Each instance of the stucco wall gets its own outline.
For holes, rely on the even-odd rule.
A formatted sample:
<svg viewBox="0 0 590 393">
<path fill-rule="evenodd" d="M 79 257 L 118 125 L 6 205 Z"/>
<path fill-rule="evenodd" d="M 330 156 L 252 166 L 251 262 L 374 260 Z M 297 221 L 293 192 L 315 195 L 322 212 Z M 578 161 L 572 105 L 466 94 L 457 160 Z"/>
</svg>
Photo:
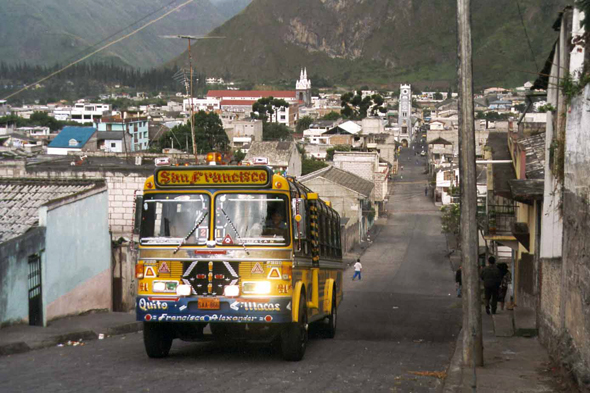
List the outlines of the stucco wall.
<svg viewBox="0 0 590 393">
<path fill-rule="evenodd" d="M 564 290 L 565 312 L 565 329 L 571 338 L 579 356 L 577 366 L 585 368 L 585 372 L 578 373 L 579 377 L 590 379 L 590 179 L 587 175 L 590 171 L 590 146 L 588 142 L 590 135 L 590 85 L 586 85 L 584 93 L 573 100 L 570 112 L 568 116 L 566 133 L 565 176 L 563 202 L 564 227 L 563 258 L 566 273 Z"/>
<path fill-rule="evenodd" d="M 111 282 L 110 278 L 111 256 L 111 248 L 108 221 L 108 193 L 104 191 L 94 195 L 55 207 L 51 206 L 47 209 L 45 221 L 47 229 L 45 257 L 43 263 L 43 297 L 47 312 L 45 317 L 47 321 L 57 317 L 94 309 L 111 309 Z"/>
<path fill-rule="evenodd" d="M 362 213 L 359 203 L 357 193 L 320 177 L 316 177 L 302 183 L 313 191 L 318 193 L 321 198 L 332 203 L 332 207 L 339 213 L 341 217 L 345 217 L 350 219 L 349 223 L 352 224 L 359 221 L 359 218 Z"/>
<path fill-rule="evenodd" d="M 45 246 L 45 228 L 37 228 L 23 235 L 13 239 L 0 245 L 0 325 L 5 324 L 28 322 L 28 257 L 35 254 L 41 254 L 42 261 L 46 256 L 42 252 Z"/>
</svg>

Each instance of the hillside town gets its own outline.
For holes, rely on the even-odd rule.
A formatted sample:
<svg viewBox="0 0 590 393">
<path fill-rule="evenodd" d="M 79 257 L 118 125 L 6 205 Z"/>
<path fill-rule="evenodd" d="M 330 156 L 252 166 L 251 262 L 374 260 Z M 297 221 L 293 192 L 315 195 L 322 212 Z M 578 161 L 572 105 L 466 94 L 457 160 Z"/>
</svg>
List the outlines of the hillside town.
<svg viewBox="0 0 590 393">
<path fill-rule="evenodd" d="M 49 328 L 54 322 L 100 310 L 127 313 L 135 311 L 138 286 L 137 263 L 146 183 L 156 170 L 211 165 L 210 153 L 217 153 L 217 165 L 248 168 L 262 166 L 303 187 L 308 195 L 319 195 L 339 216 L 341 257 L 350 265 L 362 260 L 370 280 L 372 262 L 417 252 L 415 262 L 432 256 L 448 261 L 443 274 L 452 282 L 458 270 L 458 292 L 452 294 L 455 283 L 445 286 L 443 298 L 461 296 L 461 229 L 460 98 L 456 88 L 418 88 L 426 84 L 401 81 L 393 90 L 325 88 L 315 89 L 311 64 L 302 66 L 287 90 L 244 90 L 222 74 L 207 77 L 208 92 L 197 98 L 185 91 L 153 95 L 117 85 L 118 92 L 41 104 L 0 100 L 0 325 L 3 329 L 23 325 Z M 589 236 L 590 184 L 586 174 L 590 168 L 590 88 L 587 82 L 588 53 L 583 44 L 580 10 L 566 6 L 555 23 L 558 38 L 541 72 L 519 87 L 490 86 L 473 94 L 476 173 L 478 264 L 482 270 L 491 258 L 506 266 L 512 277 L 501 310 L 483 325 L 492 338 L 536 337 L 544 359 L 560 359 L 579 389 L 590 388 L 590 316 L 588 309 L 590 286 Z M 413 246 L 394 251 L 393 238 L 416 236 Z M 425 238 L 439 236 L 436 253 Z M 579 89 L 575 91 L 562 89 L 564 78 Z M 0 345 L 0 355 L 25 351 L 15 350 Z M 459 302 L 449 314 L 457 320 L 461 306 Z M 412 344 L 437 341 L 412 336 Z M 504 348 L 500 355 L 507 358 L 517 352 Z M 422 321 L 423 333 L 435 335 Z M 403 307 L 400 301 L 387 310 Z M 386 268 L 375 264 L 374 273 Z M 421 214 L 433 219 L 411 218 Z"/>
</svg>

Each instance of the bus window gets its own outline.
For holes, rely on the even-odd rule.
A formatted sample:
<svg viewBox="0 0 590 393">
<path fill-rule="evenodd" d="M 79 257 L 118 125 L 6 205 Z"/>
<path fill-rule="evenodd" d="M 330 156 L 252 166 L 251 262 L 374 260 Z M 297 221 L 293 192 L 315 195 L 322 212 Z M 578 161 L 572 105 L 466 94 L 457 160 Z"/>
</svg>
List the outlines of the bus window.
<svg viewBox="0 0 590 393">
<path fill-rule="evenodd" d="M 195 244 L 204 245 L 209 238 L 208 219 L 210 200 L 209 196 L 202 194 L 184 195 L 180 196 L 172 194 L 168 195 L 159 195 L 146 195 L 141 206 L 142 216 L 140 231 L 141 244 L 145 245 L 166 244 L 176 244 L 181 241 L 185 244 Z"/>
<path fill-rule="evenodd" d="M 230 193 L 217 195 L 215 199 L 215 240 L 218 245 L 246 245 L 261 244 L 284 245 L 290 244 L 290 230 L 288 226 L 288 199 L 286 195 L 278 194 L 245 194 Z"/>
</svg>

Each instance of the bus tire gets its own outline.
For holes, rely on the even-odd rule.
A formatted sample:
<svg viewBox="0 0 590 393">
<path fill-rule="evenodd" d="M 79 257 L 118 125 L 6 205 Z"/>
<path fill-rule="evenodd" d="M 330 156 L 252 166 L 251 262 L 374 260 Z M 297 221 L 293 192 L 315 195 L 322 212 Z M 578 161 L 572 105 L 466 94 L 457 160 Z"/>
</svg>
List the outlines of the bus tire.
<svg viewBox="0 0 590 393">
<path fill-rule="evenodd" d="M 299 305 L 299 318 L 298 322 L 290 323 L 281 333 L 281 349 L 283 358 L 288 361 L 299 361 L 304 357 L 308 339 L 308 330 L 307 305 L 305 295 L 301 294 Z"/>
<path fill-rule="evenodd" d="M 333 290 L 331 312 L 327 319 L 326 332 L 326 337 L 331 339 L 335 337 L 337 326 L 337 313 L 336 290 L 335 286 Z"/>
<path fill-rule="evenodd" d="M 171 332 L 165 324 L 144 322 L 143 331 L 144 344 L 147 355 L 151 358 L 163 358 L 168 356 L 172 343 L 174 337 Z"/>
</svg>

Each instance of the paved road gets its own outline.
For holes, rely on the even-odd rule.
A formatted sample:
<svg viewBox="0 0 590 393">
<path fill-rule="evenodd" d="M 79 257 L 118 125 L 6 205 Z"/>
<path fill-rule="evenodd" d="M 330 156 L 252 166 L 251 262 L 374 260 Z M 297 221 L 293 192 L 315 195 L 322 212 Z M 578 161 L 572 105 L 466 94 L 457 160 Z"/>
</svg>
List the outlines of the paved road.
<svg viewBox="0 0 590 393">
<path fill-rule="evenodd" d="M 378 236 L 362 258 L 364 269 L 362 281 L 345 281 L 345 300 L 339 312 L 339 329 L 335 340 L 316 338 L 311 340 L 304 360 L 297 363 L 283 362 L 278 350 L 272 346 L 174 342 L 170 358 L 160 360 L 148 359 L 144 352 L 140 334 L 114 337 L 76 347 L 53 348 L 0 358 L 0 391 L 5 392 L 142 391 L 215 392 L 435 392 L 441 383 L 435 378 L 410 374 L 415 371 L 444 371 L 448 365 L 460 326 L 460 304 L 454 294 L 453 276 L 444 254 L 445 242 L 441 234 L 438 209 L 423 195 L 426 177 L 422 174 L 424 159 L 416 166 L 414 155 L 407 162 L 408 149 L 402 155 L 404 162 L 403 180 L 399 175 L 388 205 L 389 219 L 384 223 Z"/>
</svg>

